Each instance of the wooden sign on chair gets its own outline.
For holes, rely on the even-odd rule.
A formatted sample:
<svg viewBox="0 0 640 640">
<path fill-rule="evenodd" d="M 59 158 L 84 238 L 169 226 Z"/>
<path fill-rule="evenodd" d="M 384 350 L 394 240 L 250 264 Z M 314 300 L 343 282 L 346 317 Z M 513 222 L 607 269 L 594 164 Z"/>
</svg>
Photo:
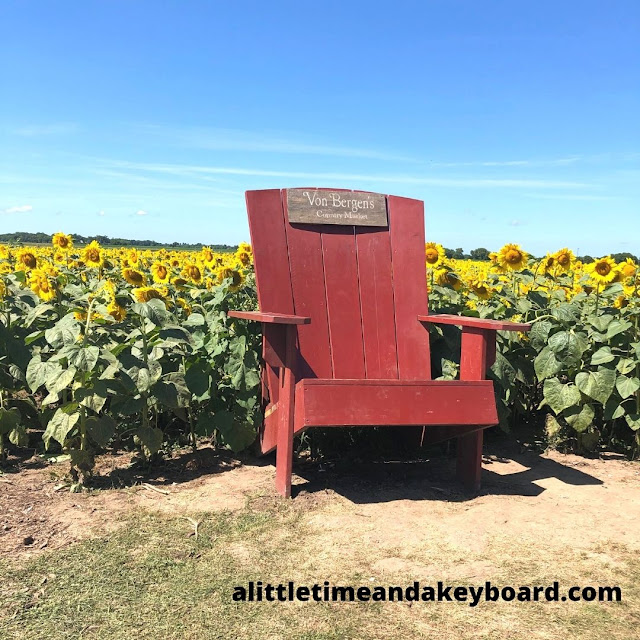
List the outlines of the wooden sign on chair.
<svg viewBox="0 0 640 640">
<path fill-rule="evenodd" d="M 406 425 L 426 426 L 425 441 L 432 442 L 457 437 L 457 474 L 468 490 L 477 491 L 480 486 L 482 430 L 498 422 L 492 381 L 485 375 L 495 359 L 496 331 L 527 331 L 531 325 L 451 315 L 429 315 L 425 271 L 424 207 L 420 200 L 338 189 L 305 189 L 248 191 L 246 195 L 260 311 L 229 311 L 229 316 L 263 323 L 264 395 L 265 418 L 259 435 L 263 453 L 276 449 L 276 488 L 283 496 L 290 497 L 294 435 L 312 427 Z M 459 381 L 431 380 L 428 322 L 462 326 L 462 343 Z"/>
</svg>

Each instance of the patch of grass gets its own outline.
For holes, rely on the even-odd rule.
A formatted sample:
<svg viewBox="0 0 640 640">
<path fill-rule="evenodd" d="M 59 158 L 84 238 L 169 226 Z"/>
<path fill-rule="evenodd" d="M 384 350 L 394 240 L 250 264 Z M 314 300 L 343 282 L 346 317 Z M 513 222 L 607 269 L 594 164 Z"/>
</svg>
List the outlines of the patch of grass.
<svg viewBox="0 0 640 640">
<path fill-rule="evenodd" d="M 564 584 L 619 584 L 623 590 L 623 603 L 482 603 L 474 609 L 465 604 L 405 603 L 234 603 L 231 598 L 235 586 L 246 585 L 250 580 L 277 583 L 294 580 L 300 584 L 322 583 L 325 579 L 340 585 L 368 584 L 377 551 L 348 536 L 336 540 L 342 551 L 348 547 L 350 562 L 337 563 L 331 550 L 314 545 L 314 527 L 308 524 L 308 515 L 318 519 L 320 512 L 301 508 L 294 502 L 253 500 L 245 510 L 235 513 L 199 514 L 198 539 L 193 534 L 193 525 L 183 518 L 134 513 L 115 533 L 47 553 L 20 566 L 13 563 L 0 563 L 0 636 L 1 640 L 127 639 L 214 639 L 218 638 L 332 640 L 356 638 L 434 637 L 443 638 L 573 638 L 621 640 L 635 638 L 640 612 L 640 561 L 632 551 L 621 545 L 587 553 L 568 550 L 559 556 L 545 557 L 537 549 L 500 539 L 490 548 L 491 562 L 498 568 L 480 579 L 451 579 L 450 583 L 481 585 L 488 579 L 498 585 L 560 582 Z M 464 561 L 459 552 L 430 542 L 429 550 L 438 556 L 419 558 L 424 562 L 436 562 L 442 567 L 441 580 Z M 415 580 L 432 583 L 439 577 L 419 575 L 405 567 L 395 575 L 377 579 L 382 584 L 409 585 Z"/>
</svg>

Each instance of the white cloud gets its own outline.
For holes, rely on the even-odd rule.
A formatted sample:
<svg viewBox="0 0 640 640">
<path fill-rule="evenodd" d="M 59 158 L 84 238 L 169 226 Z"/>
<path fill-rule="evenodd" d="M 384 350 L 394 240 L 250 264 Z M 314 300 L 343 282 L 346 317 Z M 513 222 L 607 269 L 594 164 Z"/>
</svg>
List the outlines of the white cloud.
<svg viewBox="0 0 640 640">
<path fill-rule="evenodd" d="M 589 188 L 595 185 L 587 183 L 549 179 L 533 179 L 453 178 L 406 174 L 390 175 L 378 175 L 285 171 L 231 167 L 143 163 L 121 161 L 103 160 L 112 166 L 135 170 L 180 176 L 215 175 L 229 175 L 271 177 L 311 180 L 323 180 L 341 182 L 370 182 L 425 185 L 437 187 L 470 188 L 530 188 L 553 189 Z"/>
<path fill-rule="evenodd" d="M 297 133 L 268 133 L 244 130 L 203 127 L 169 127 L 148 124 L 135 127 L 140 131 L 152 134 L 156 140 L 160 135 L 170 142 L 181 146 L 211 150 L 257 152 L 367 158 L 387 161 L 416 162 L 415 158 L 373 149 L 345 146 L 328 145 L 304 140 Z"/>
<path fill-rule="evenodd" d="M 0 211 L 0 213 L 6 214 L 23 213 L 27 213 L 33 210 L 33 205 L 21 205 L 19 206 L 15 206 L 6 208 Z"/>
<path fill-rule="evenodd" d="M 148 212 L 143 210 L 138 210 L 135 215 L 142 216 L 148 215 Z"/>
<path fill-rule="evenodd" d="M 79 128 L 76 123 L 68 122 L 62 122 L 60 123 L 54 123 L 43 125 L 28 125 L 12 129 L 11 132 L 15 135 L 26 137 L 36 137 L 56 135 L 65 135 L 76 132 Z"/>
<path fill-rule="evenodd" d="M 105 211 L 103 210 L 99 212 L 98 211 L 98 216 L 103 216 L 105 215 Z"/>
</svg>

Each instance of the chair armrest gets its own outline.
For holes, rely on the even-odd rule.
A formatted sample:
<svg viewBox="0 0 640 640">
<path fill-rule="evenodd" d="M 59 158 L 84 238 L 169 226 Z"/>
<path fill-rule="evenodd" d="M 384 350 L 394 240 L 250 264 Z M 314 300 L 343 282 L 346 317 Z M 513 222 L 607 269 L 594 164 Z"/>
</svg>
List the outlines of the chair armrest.
<svg viewBox="0 0 640 640">
<path fill-rule="evenodd" d="M 282 314 L 254 311 L 232 311 L 234 310 L 228 312 L 228 316 L 241 319 L 266 323 L 292 325 L 308 324 L 312 321 L 310 317 Z"/>
<path fill-rule="evenodd" d="M 436 314 L 434 315 L 418 315 L 418 321 L 426 323 L 443 324 L 447 324 L 480 329 L 492 330 L 525 332 L 531 330 L 531 324 L 527 323 L 521 323 L 480 318 L 447 314 Z"/>
</svg>

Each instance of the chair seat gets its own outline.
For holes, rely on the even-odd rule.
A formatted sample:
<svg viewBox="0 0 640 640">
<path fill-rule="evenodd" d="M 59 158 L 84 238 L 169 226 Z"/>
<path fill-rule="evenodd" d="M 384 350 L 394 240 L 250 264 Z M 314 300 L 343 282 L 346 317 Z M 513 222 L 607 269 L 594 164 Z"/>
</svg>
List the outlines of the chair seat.
<svg viewBox="0 0 640 640">
<path fill-rule="evenodd" d="M 294 434 L 311 427 L 348 426 L 491 426 L 498 423 L 493 384 L 491 380 L 473 381 L 423 381 L 388 379 L 325 379 L 307 378 L 296 383 L 295 403 Z M 274 448 L 278 417 L 278 404 L 268 407 L 265 416 L 265 427 L 262 439 L 262 451 L 266 452 Z"/>
</svg>

